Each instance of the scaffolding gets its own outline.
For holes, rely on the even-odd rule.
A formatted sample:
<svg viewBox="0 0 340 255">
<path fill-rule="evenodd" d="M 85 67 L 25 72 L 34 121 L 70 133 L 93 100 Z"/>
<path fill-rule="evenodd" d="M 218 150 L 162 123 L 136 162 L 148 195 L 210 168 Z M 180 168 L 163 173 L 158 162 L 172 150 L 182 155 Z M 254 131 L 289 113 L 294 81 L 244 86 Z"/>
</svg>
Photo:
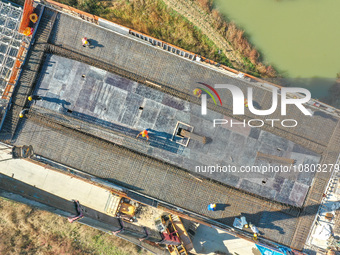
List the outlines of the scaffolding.
<svg viewBox="0 0 340 255">
<path fill-rule="evenodd" d="M 8 2 L 0 2 L 0 91 L 3 95 L 1 99 L 10 99 L 5 95 L 3 93 L 6 91 L 6 87 L 9 81 L 14 82 L 11 78 L 14 70 L 16 75 L 21 64 L 18 61 L 18 56 L 20 59 L 23 53 L 25 48 L 28 43 L 23 35 L 18 32 L 22 16 L 23 11 L 21 7 L 16 6 Z"/>
</svg>

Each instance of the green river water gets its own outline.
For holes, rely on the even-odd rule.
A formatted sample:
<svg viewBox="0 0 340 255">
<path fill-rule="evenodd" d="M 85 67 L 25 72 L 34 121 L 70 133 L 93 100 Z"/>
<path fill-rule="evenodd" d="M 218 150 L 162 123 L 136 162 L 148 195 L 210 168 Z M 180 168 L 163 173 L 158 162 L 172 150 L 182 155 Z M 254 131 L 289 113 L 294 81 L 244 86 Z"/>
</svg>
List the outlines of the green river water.
<svg viewBox="0 0 340 255">
<path fill-rule="evenodd" d="M 311 91 L 314 98 L 321 98 L 326 95 L 330 86 L 334 83 L 336 76 L 340 71 L 340 0 L 304 0 L 214 0 L 215 6 L 230 21 L 234 21 L 240 28 L 244 29 L 251 43 L 261 52 L 265 63 L 272 64 L 283 76 L 288 78 L 292 86 L 306 87 Z"/>
</svg>

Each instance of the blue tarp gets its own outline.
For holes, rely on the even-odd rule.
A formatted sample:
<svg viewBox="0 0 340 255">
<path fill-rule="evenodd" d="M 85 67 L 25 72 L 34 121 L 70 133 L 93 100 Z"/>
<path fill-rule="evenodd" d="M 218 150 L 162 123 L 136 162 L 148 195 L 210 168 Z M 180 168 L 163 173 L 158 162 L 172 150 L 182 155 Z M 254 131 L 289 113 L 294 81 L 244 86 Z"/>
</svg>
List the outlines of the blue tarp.
<svg viewBox="0 0 340 255">
<path fill-rule="evenodd" d="M 277 250 L 278 251 L 271 249 L 267 248 L 267 247 L 256 244 L 255 244 L 257 248 L 258 248 L 262 255 L 282 255 L 286 254 L 282 252 Z"/>
</svg>

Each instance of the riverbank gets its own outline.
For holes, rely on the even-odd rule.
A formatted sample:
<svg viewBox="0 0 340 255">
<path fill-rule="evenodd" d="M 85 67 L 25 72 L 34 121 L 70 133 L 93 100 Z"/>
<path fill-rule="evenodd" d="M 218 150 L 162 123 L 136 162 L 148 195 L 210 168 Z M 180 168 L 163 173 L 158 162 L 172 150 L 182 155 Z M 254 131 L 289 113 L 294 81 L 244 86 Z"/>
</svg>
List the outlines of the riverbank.
<svg viewBox="0 0 340 255">
<path fill-rule="evenodd" d="M 250 44 L 246 39 L 242 30 L 238 29 L 234 23 L 227 23 L 217 11 L 212 8 L 212 1 L 208 0 L 195 0 L 191 1 L 181 0 L 159 0 L 123 1 L 120 0 L 116 1 L 106 1 L 96 5 L 94 10 L 90 8 L 85 8 L 84 10 L 123 25 L 165 41 L 213 60 L 217 62 L 236 69 L 259 77 L 276 77 L 276 71 L 270 66 L 266 66 L 260 62 L 260 54 Z M 75 7 L 82 9 L 84 5 L 78 3 Z M 75 0 L 62 0 L 70 3 Z M 93 1 L 88 0 L 85 3 Z"/>
<path fill-rule="evenodd" d="M 256 49 L 255 47 L 251 45 L 244 35 L 244 31 L 240 29 L 232 22 L 227 22 L 225 18 L 220 14 L 218 10 L 214 9 L 212 0 L 194 0 L 190 1 L 182 0 L 163 0 L 167 4 L 190 21 L 215 43 L 234 64 L 234 68 L 239 70 L 256 76 L 273 78 L 277 76 L 277 73 L 273 67 L 264 65 L 261 61 L 260 53 Z"/>
<path fill-rule="evenodd" d="M 340 71 L 337 75 L 337 78 L 333 85 L 329 88 L 329 92 L 327 97 L 323 100 L 327 103 L 339 109 L 340 109 Z"/>
<path fill-rule="evenodd" d="M 340 61 L 340 53 L 338 46 L 340 38 L 340 34 L 336 33 L 340 19 L 338 12 L 340 6 L 340 2 L 336 1 L 328 0 L 322 2 L 318 1 L 298 0 L 300 1 L 274 1 L 260 0 L 256 1 L 242 0 L 235 1 L 231 0 L 213 0 L 215 8 L 229 20 L 234 22 L 246 32 L 246 36 L 250 41 L 261 53 L 264 62 L 273 64 L 280 75 L 285 78 L 274 82 L 284 86 L 301 87 L 308 89 L 312 93 L 312 97 L 325 102 L 324 98 L 329 96 L 328 93 L 336 80 L 336 76 L 339 71 Z"/>
</svg>

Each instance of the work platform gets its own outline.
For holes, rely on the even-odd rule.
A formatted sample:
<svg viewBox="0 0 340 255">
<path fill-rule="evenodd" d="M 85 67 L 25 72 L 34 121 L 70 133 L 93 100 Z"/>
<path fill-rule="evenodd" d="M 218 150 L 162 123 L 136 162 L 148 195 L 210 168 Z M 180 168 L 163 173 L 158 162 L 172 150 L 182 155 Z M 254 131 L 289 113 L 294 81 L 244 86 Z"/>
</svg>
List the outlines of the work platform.
<svg viewBox="0 0 340 255">
<path fill-rule="evenodd" d="M 261 230 L 263 238 L 298 249 L 302 249 L 330 176 L 331 172 L 310 174 L 297 173 L 245 176 L 241 174 L 228 174 L 224 173 L 213 175 L 195 172 L 195 166 L 214 164 L 224 165 L 261 164 L 273 163 L 279 157 L 305 164 L 336 164 L 339 155 L 340 131 L 339 117 L 311 106 L 313 117 L 306 116 L 292 106 L 288 107 L 289 118 L 298 119 L 298 127 L 286 129 L 281 127 L 273 128 L 266 124 L 263 128 L 229 128 L 225 126 L 212 129 L 212 119 L 217 118 L 231 119 L 232 99 L 229 94 L 223 96 L 223 106 L 216 106 L 208 100 L 208 116 L 200 116 L 200 101 L 192 96 L 192 90 L 200 81 L 209 84 L 233 84 L 245 91 L 250 85 L 254 88 L 256 103 L 261 109 L 269 109 L 271 104 L 271 94 L 260 81 L 250 82 L 214 67 L 173 54 L 144 41 L 135 38 L 128 33 L 120 34 L 63 13 L 58 13 L 46 7 L 42 22 L 23 70 L 37 78 L 31 80 L 23 77 L 18 83 L 12 99 L 14 103 L 6 116 L 0 139 L 18 145 L 32 145 L 36 154 L 139 192 L 157 201 L 164 202 L 175 211 L 220 227 L 230 229 L 235 218 L 244 215 Z M 187 147 L 177 143 L 172 134 L 178 121 L 194 126 L 194 133 L 208 137 L 212 140 L 206 146 L 190 139 Z M 151 128 L 149 143 L 134 137 L 145 128 Z M 207 211 L 207 205 L 212 202 L 225 205 L 223 210 L 212 212 Z M 24 99 L 32 93 L 42 96 L 43 100 L 29 103 Z M 81 38 L 85 36 L 91 40 L 92 48 L 82 48 Z M 17 115 L 25 107 L 30 109 L 26 119 L 19 120 Z M 265 118 L 282 119 L 279 108 L 275 113 Z M 258 118 L 246 110 L 245 119 Z"/>
<path fill-rule="evenodd" d="M 23 11 L 21 7 L 6 1 L 1 1 L 0 4 L 0 91 L 3 96 L 0 100 L 0 108 L 7 104 L 9 98 L 3 95 L 3 93 L 7 94 L 6 87 L 7 83 L 14 82 L 11 79 L 12 75 L 17 72 L 18 64 L 17 59 L 21 60 L 20 59 L 25 43 L 27 43 L 25 36 L 19 33 L 18 30 L 20 23 Z"/>
<path fill-rule="evenodd" d="M 117 143 L 150 156 L 185 169 L 194 174 L 203 176 L 272 200 L 301 207 L 314 177 L 316 173 L 293 172 L 289 173 L 261 172 L 249 173 L 241 172 L 241 166 L 280 165 L 279 159 L 296 161 L 296 165 L 315 165 L 319 163 L 321 156 L 286 139 L 257 128 L 244 127 L 239 125 L 235 127 L 224 125 L 214 128 L 211 122 L 211 117 L 218 119 L 225 118 L 221 113 L 209 112 L 207 117 L 201 115 L 200 106 L 175 97 L 120 76 L 79 62 L 55 55 L 47 55 L 41 71 L 41 75 L 34 93 L 44 98 L 31 104 L 31 109 L 49 116 L 55 115 L 66 119 L 72 125 L 77 125 L 76 121 L 72 122 L 71 117 L 105 128 L 107 132 L 102 132 L 100 137 Z M 210 139 L 209 144 L 203 144 L 198 141 L 192 140 L 184 147 L 180 142 L 180 137 L 173 135 L 178 121 L 186 123 L 194 128 L 194 132 Z M 217 165 L 224 166 L 232 165 L 236 167 L 237 172 L 218 172 L 211 173 L 204 171 L 204 167 Z M 150 142 L 136 140 L 137 133 L 145 129 L 149 129 Z M 20 135 L 15 144 L 34 144 L 33 140 L 26 140 L 27 135 Z M 45 147 L 38 143 L 34 146 L 36 153 L 41 154 Z M 86 131 L 90 133 L 95 131 Z"/>
</svg>

